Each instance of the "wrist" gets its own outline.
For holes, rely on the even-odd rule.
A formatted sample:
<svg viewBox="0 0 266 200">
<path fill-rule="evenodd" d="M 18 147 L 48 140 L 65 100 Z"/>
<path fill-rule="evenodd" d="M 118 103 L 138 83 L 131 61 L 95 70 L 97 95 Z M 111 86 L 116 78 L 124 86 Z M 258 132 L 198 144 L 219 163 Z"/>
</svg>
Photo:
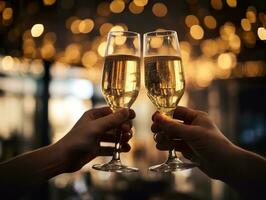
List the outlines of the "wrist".
<svg viewBox="0 0 266 200">
<path fill-rule="evenodd" d="M 59 174 L 68 172 L 68 163 L 69 163 L 67 158 L 68 158 L 64 149 L 60 142 L 56 142 L 58 143 L 52 144 L 49 147 L 52 155 L 54 153 L 55 161 L 57 164 L 57 170 L 56 175 L 60 175 Z"/>
</svg>

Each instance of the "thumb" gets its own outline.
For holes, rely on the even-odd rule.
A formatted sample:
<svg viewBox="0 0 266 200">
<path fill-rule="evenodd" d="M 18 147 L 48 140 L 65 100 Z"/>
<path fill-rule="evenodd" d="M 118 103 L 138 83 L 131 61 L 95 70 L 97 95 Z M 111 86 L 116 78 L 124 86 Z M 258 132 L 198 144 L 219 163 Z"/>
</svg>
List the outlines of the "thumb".
<svg viewBox="0 0 266 200">
<path fill-rule="evenodd" d="M 189 125 L 184 124 L 177 120 L 171 118 L 167 116 L 161 114 L 157 114 L 156 116 L 155 114 L 154 121 L 157 125 L 158 124 L 162 131 L 166 134 L 171 138 L 176 139 L 182 139 L 186 141 L 192 140 L 196 138 L 194 137 L 198 137 L 197 130 L 195 126 Z"/>
<path fill-rule="evenodd" d="M 94 124 L 100 132 L 104 132 L 117 127 L 123 123 L 123 122 L 127 121 L 130 115 L 129 110 L 130 109 L 122 108 L 120 109 L 119 109 L 115 112 L 103 117 L 99 118 L 94 121 L 96 123 Z"/>
</svg>

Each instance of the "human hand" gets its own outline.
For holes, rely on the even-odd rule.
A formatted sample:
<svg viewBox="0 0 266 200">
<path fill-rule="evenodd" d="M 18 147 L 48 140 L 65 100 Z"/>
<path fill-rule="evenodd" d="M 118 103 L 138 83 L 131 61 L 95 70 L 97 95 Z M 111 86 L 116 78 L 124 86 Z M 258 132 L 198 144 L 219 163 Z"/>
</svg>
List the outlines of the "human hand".
<svg viewBox="0 0 266 200">
<path fill-rule="evenodd" d="M 130 120 L 134 118 L 135 114 L 133 110 L 125 109 L 121 109 L 112 114 L 111 108 L 106 107 L 102 107 L 104 108 L 93 109 L 86 112 L 83 115 L 69 132 L 60 140 L 55 144 L 60 154 L 62 159 L 65 164 L 65 172 L 73 172 L 80 169 L 85 164 L 93 159 L 98 156 L 111 156 L 115 147 L 101 147 L 100 144 L 102 142 L 109 142 L 114 143 L 118 139 L 114 129 L 120 128 L 118 129 L 122 132 L 121 147 L 121 152 L 128 152 L 130 149 L 128 142 L 132 135 L 132 124 Z"/>
<path fill-rule="evenodd" d="M 181 152 L 188 159 L 197 161 L 201 164 L 199 168 L 209 176 L 213 178 L 222 179 L 230 175 L 230 171 L 232 171 L 232 166 L 230 166 L 234 154 L 236 154 L 237 150 L 236 146 L 225 137 L 209 117 L 207 113 L 183 107 L 177 107 L 175 111 L 172 119 L 157 112 L 153 116 L 153 123 L 151 128 L 155 135 L 156 147 L 160 150 L 167 150 L 172 147 Z M 184 123 L 177 121 L 181 119 Z"/>
</svg>

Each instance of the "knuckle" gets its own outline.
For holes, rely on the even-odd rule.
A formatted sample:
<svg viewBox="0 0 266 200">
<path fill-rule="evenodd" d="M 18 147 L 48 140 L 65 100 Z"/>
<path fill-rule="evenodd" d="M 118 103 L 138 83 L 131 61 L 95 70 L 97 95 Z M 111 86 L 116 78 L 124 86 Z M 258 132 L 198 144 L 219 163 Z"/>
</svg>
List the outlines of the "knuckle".
<svg viewBox="0 0 266 200">
<path fill-rule="evenodd" d="M 199 115 L 204 117 L 208 117 L 208 113 L 204 111 L 198 111 L 198 113 Z"/>
</svg>

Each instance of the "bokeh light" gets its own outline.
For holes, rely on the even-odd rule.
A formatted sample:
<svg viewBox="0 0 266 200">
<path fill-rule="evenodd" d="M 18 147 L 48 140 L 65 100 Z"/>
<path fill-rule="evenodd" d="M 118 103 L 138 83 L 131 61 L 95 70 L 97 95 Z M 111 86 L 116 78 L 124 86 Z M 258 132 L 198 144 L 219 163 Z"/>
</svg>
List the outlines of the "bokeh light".
<svg viewBox="0 0 266 200">
<path fill-rule="evenodd" d="M 43 24 L 36 24 L 34 25 L 33 25 L 31 29 L 31 33 L 32 37 L 40 37 L 44 31 L 44 27 Z"/>
<path fill-rule="evenodd" d="M 148 0 L 133 0 L 133 3 L 137 6 L 142 7 L 147 5 L 148 4 Z"/>
<path fill-rule="evenodd" d="M 133 0 L 129 5 L 129 9 L 131 13 L 135 14 L 139 14 L 143 12 L 144 8 L 143 6 L 137 6 L 134 2 Z"/>
<path fill-rule="evenodd" d="M 165 4 L 163 3 L 155 3 L 152 8 L 152 11 L 155 16 L 159 17 L 163 17 L 167 14 L 168 10 Z"/>
<path fill-rule="evenodd" d="M 94 66 L 97 62 L 98 58 L 96 53 L 93 51 L 88 51 L 84 53 L 82 57 L 82 64 L 86 67 L 90 67 Z"/>
<path fill-rule="evenodd" d="M 101 25 L 99 31 L 102 36 L 107 35 L 109 31 L 110 31 L 113 26 L 111 23 L 105 23 Z"/>
<path fill-rule="evenodd" d="M 265 27 L 259 27 L 257 31 L 257 34 L 260 40 L 266 40 L 266 31 Z"/>
<path fill-rule="evenodd" d="M 237 7 L 237 0 L 226 0 L 226 1 L 228 5 L 228 6 L 233 7 Z"/>
<path fill-rule="evenodd" d="M 202 39 L 204 35 L 204 31 L 200 25 L 193 25 L 190 29 L 190 34 L 192 38 L 196 40 L 200 40 Z"/>
<path fill-rule="evenodd" d="M 12 18 L 13 14 L 13 9 L 11 8 L 6 8 L 3 10 L 2 17 L 4 20 L 10 20 Z"/>
<path fill-rule="evenodd" d="M 189 15 L 187 16 L 186 16 L 185 20 L 185 24 L 186 24 L 188 28 L 189 26 L 189 28 L 194 25 L 198 25 L 199 23 L 199 22 L 198 18 L 194 15 Z"/>
<path fill-rule="evenodd" d="M 251 25 L 249 20 L 245 18 L 241 19 L 241 25 L 243 30 L 246 31 L 250 31 L 251 29 Z"/>
<path fill-rule="evenodd" d="M 122 0 L 113 0 L 110 4 L 110 8 L 111 12 L 115 13 L 119 13 L 123 12 L 123 11 L 125 8 L 125 2 Z"/>
<path fill-rule="evenodd" d="M 92 31 L 94 27 L 94 21 L 91 19 L 86 19 L 82 20 L 79 24 L 79 27 L 78 28 L 80 33 L 88 33 Z"/>
<path fill-rule="evenodd" d="M 44 5 L 49 6 L 53 5 L 56 1 L 57 0 L 43 0 Z"/>
<path fill-rule="evenodd" d="M 206 16 L 204 18 L 204 23 L 207 28 L 211 29 L 215 29 L 217 25 L 216 19 L 212 16 L 210 15 Z"/>
</svg>

